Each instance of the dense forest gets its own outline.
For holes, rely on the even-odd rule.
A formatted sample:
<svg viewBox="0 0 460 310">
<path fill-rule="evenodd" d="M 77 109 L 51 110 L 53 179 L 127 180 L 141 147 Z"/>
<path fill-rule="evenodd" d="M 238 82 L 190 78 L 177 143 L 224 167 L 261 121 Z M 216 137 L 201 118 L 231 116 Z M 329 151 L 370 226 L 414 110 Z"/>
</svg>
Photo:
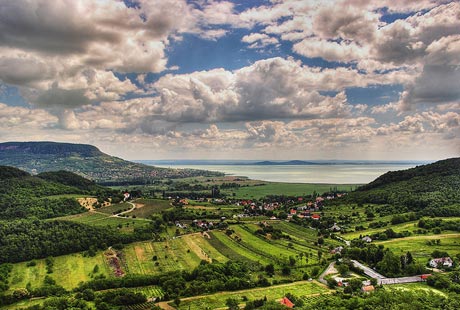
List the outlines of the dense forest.
<svg viewBox="0 0 460 310">
<path fill-rule="evenodd" d="M 42 219 L 80 213 L 86 210 L 74 199 L 56 196 L 56 195 L 77 194 L 95 196 L 103 200 L 116 195 L 114 191 L 100 186 L 73 173 L 64 171 L 43 173 L 36 176 L 32 176 L 25 172 L 12 167 L 0 166 L 0 219 L 19 219 L 31 217 Z"/>
<path fill-rule="evenodd" d="M 58 220 L 52 221 L 28 220 L 17 220 L 13 221 L 0 223 L 0 263 L 11 262 L 18 262 L 38 258 L 62 255 L 87 250 L 91 247 L 104 249 L 111 245 L 127 243 L 151 238 L 156 229 L 154 221 L 151 225 L 134 229 L 134 233 L 120 233 L 118 230 L 105 227 L 94 227 L 78 223 Z"/>
<path fill-rule="evenodd" d="M 406 170 L 389 172 L 381 176 L 374 181 L 361 187 L 356 191 L 347 195 L 346 200 L 361 203 L 391 204 L 400 207 L 402 212 L 413 211 L 418 211 L 428 208 L 437 208 L 446 206 L 460 202 L 460 158 L 452 158 L 427 165 L 421 166 Z"/>
</svg>

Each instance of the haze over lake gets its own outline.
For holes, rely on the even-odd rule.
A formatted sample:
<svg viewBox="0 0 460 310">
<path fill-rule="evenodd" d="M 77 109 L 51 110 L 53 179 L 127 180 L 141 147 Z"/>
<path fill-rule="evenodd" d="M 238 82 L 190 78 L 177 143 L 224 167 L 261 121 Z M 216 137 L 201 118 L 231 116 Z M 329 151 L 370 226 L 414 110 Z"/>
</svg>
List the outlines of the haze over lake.
<svg viewBox="0 0 460 310">
<path fill-rule="evenodd" d="M 231 175 L 242 176 L 265 181 L 295 183 L 318 183 L 341 184 L 361 184 L 371 182 L 379 176 L 389 171 L 409 169 L 427 162 L 383 162 L 353 161 L 315 161 L 307 165 L 285 165 L 281 164 L 261 165 L 255 164 L 259 161 L 218 161 L 196 160 L 179 160 L 175 161 L 157 160 L 152 160 L 148 161 L 138 161 L 146 164 L 169 168 L 187 168 L 218 171 Z"/>
</svg>

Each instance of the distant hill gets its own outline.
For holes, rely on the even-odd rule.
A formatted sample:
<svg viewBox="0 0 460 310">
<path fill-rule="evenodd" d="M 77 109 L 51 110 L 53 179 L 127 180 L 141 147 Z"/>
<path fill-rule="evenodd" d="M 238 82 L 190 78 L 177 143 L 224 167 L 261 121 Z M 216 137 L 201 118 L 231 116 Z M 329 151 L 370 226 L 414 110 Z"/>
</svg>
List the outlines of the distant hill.
<svg viewBox="0 0 460 310">
<path fill-rule="evenodd" d="M 250 164 L 252 165 L 319 165 L 322 163 L 317 163 L 308 161 L 296 160 L 292 160 L 290 161 L 280 161 L 282 162 L 274 161 L 264 161 L 253 163 Z"/>
<path fill-rule="evenodd" d="M 153 180 L 165 178 L 177 178 L 203 175 L 208 176 L 220 175 L 220 173 L 201 170 L 187 169 L 178 169 L 160 168 L 132 162 L 128 161 L 103 153 L 95 146 L 83 144 L 60 143 L 54 142 L 8 142 L 4 143 L 0 143 L 0 165 L 13 166 L 33 174 L 52 171 L 66 170 L 77 174 L 100 183 L 112 184 L 127 183 L 136 183 L 138 184 L 147 183 Z"/>
<path fill-rule="evenodd" d="M 384 174 L 369 184 L 362 186 L 356 191 L 348 195 L 347 199 L 364 203 L 372 203 L 391 204 L 408 210 L 415 211 L 430 207 L 438 208 L 454 204 L 460 204 L 460 158 L 453 158 L 442 160 L 434 163 L 400 171 L 392 171 Z"/>
<path fill-rule="evenodd" d="M 91 195 L 100 195 L 107 197 L 113 194 L 111 190 L 98 185 L 73 173 L 64 171 L 54 172 L 49 172 L 34 176 L 27 173 L 16 168 L 4 166 L 0 166 L 0 219 L 14 219 L 31 217 L 44 218 L 48 218 L 72 214 L 76 214 L 85 211 L 77 201 L 66 195 L 80 195 L 84 196 Z"/>
</svg>

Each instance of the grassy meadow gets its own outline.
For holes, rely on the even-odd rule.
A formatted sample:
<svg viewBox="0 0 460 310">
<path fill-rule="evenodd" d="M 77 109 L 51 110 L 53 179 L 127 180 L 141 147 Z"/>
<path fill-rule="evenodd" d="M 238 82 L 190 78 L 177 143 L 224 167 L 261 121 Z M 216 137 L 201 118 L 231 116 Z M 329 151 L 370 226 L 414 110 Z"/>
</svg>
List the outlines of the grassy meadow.
<svg viewBox="0 0 460 310">
<path fill-rule="evenodd" d="M 52 274 L 47 274 L 46 263 L 44 259 L 39 260 L 35 260 L 37 266 L 27 266 L 27 262 L 18 263 L 13 265 L 13 269 L 10 278 L 10 290 L 27 287 L 28 282 L 34 288 L 41 286 L 46 275 L 48 275 L 56 281 L 56 283 L 67 289 L 71 289 L 77 286 L 79 282 L 91 280 L 95 275 L 101 275 L 110 276 L 111 272 L 102 252 L 98 252 L 96 256 L 92 257 L 86 257 L 81 253 L 67 255 L 54 257 L 54 265 Z M 98 272 L 93 272 L 96 265 L 99 268 Z"/>
<path fill-rule="evenodd" d="M 454 233 L 455 234 L 422 235 L 413 236 L 382 241 L 374 242 L 378 245 L 382 245 L 392 250 L 397 255 L 410 251 L 415 258 L 426 259 L 426 263 L 430 257 L 430 254 L 435 250 L 444 251 L 453 257 L 460 253 L 460 233 Z M 434 244 L 429 241 L 440 240 L 440 244 Z"/>
</svg>

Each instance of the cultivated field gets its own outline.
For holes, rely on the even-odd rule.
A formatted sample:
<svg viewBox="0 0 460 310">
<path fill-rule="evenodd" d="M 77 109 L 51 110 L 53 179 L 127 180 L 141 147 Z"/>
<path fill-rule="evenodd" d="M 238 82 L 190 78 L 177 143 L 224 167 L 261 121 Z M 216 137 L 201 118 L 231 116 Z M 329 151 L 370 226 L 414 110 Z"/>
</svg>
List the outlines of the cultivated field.
<svg viewBox="0 0 460 310">
<path fill-rule="evenodd" d="M 145 219 L 138 219 L 119 217 L 113 217 L 108 214 L 101 213 L 97 212 L 88 212 L 80 214 L 62 217 L 57 219 L 72 221 L 93 226 L 118 228 L 122 231 L 128 232 L 132 232 L 135 227 L 139 227 L 144 226 L 149 224 L 149 221 Z"/>
<path fill-rule="evenodd" d="M 141 218 L 147 218 L 154 214 L 158 214 L 165 210 L 170 209 L 171 207 L 169 200 L 151 199 L 138 199 L 135 201 L 136 209 L 128 214 L 130 216 L 135 216 Z"/>
<path fill-rule="evenodd" d="M 197 266 L 201 260 L 199 254 L 195 253 L 192 248 L 188 246 L 187 242 L 181 238 L 174 239 L 163 242 L 137 242 L 126 246 L 123 250 L 123 254 L 129 273 L 138 274 L 158 274 L 170 271 L 181 270 L 191 270 Z"/>
<path fill-rule="evenodd" d="M 54 262 L 53 273 L 47 274 L 45 259 L 36 260 L 36 266 L 27 267 L 27 262 L 18 263 L 13 265 L 13 270 L 10 277 L 10 290 L 17 288 L 25 288 L 29 282 L 33 289 L 34 288 L 41 286 L 46 275 L 48 275 L 55 280 L 57 284 L 61 285 L 67 289 L 71 289 L 77 286 L 79 282 L 91 280 L 95 275 L 101 275 L 110 276 L 111 272 L 105 260 L 103 253 L 99 252 L 95 257 L 85 257 L 80 253 L 55 257 Z M 92 272 L 97 264 L 99 271 L 96 273 Z"/>
<path fill-rule="evenodd" d="M 404 238 L 399 238 L 385 241 L 375 242 L 376 244 L 381 245 L 380 244 L 392 250 L 397 255 L 410 251 L 415 258 L 426 259 L 427 262 L 431 253 L 435 250 L 444 251 L 453 257 L 460 253 L 460 236 L 459 232 L 454 234 L 424 235 L 412 236 Z M 440 240 L 440 244 L 433 244 L 433 240 Z"/>
<path fill-rule="evenodd" d="M 305 296 L 318 295 L 324 293 L 328 293 L 331 291 L 315 281 L 309 282 L 303 281 L 299 282 L 262 288 L 232 292 L 223 292 L 210 295 L 187 298 L 181 300 L 180 307 L 177 309 L 216 309 L 221 308 L 226 309 L 225 301 L 229 298 L 234 298 L 244 304 L 243 296 L 247 296 L 248 300 L 260 299 L 265 297 L 269 300 L 279 300 L 288 293 L 298 296 Z"/>
</svg>

